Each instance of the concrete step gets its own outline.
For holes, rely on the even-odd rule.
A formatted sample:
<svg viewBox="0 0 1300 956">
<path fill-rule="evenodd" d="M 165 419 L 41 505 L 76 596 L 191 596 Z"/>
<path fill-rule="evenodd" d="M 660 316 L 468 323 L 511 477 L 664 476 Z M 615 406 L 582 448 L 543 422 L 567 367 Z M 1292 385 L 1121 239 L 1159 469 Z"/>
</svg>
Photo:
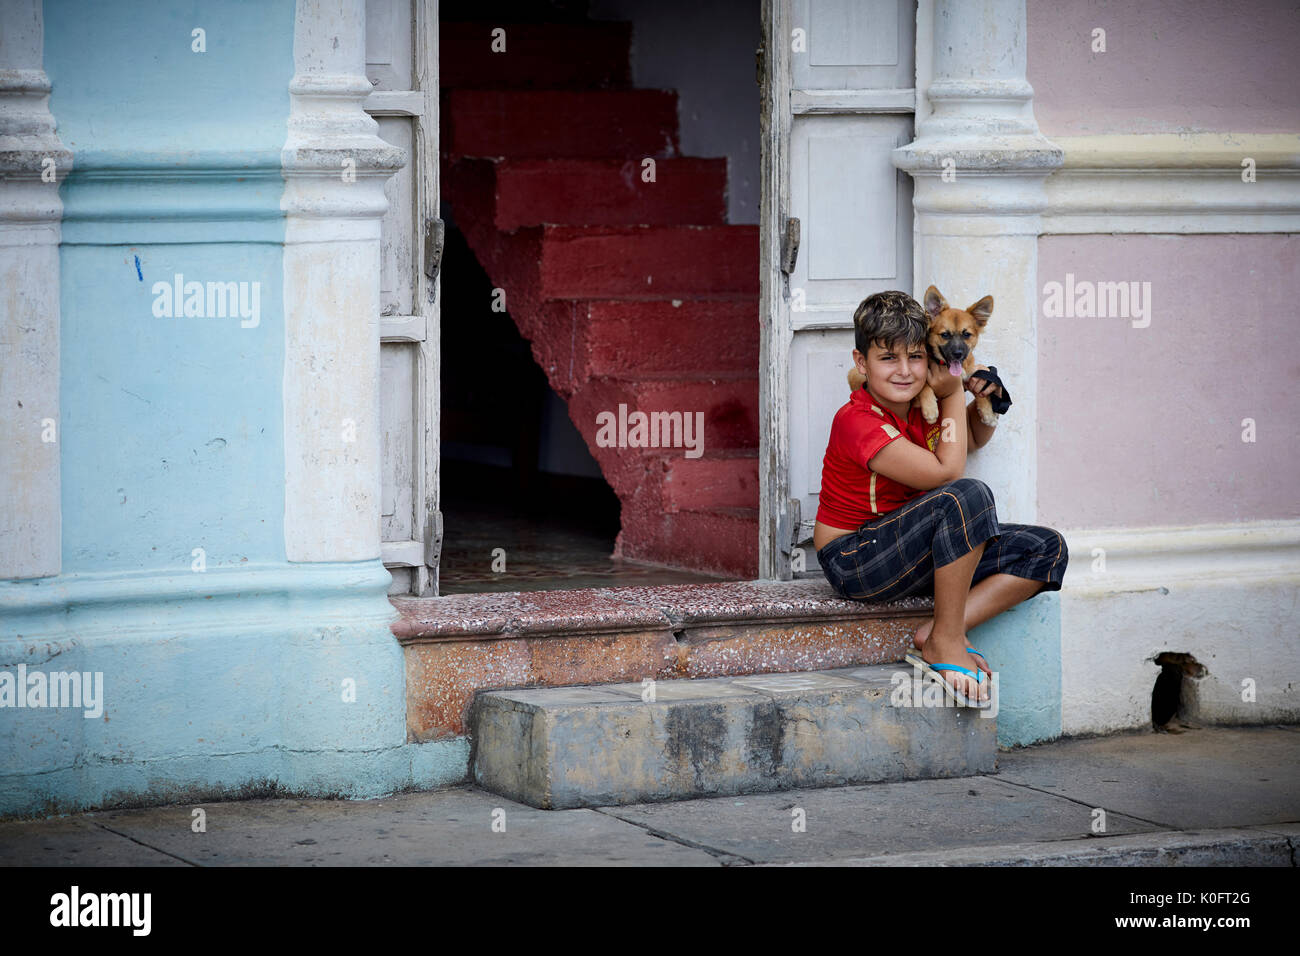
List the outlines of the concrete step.
<svg viewBox="0 0 1300 956">
<path fill-rule="evenodd" d="M 629 48 L 632 25 L 628 22 L 602 21 L 567 23 L 467 22 L 441 22 L 439 26 L 439 88 L 577 88 L 629 87 Z M 495 37 L 500 36 L 505 50 L 494 50 Z"/>
<path fill-rule="evenodd" d="M 876 666 L 794 674 L 773 674 L 713 679 L 481 692 L 471 717 L 474 737 L 473 776 L 480 787 L 544 810 L 604 806 L 877 782 L 961 776 L 992 772 L 996 765 L 996 718 L 952 706 L 903 706 L 897 688 L 913 688 L 912 670 L 901 666 Z"/>
<path fill-rule="evenodd" d="M 671 157 L 678 154 L 677 101 L 676 92 L 650 89 L 612 90 L 479 90 L 452 90 L 443 96 L 444 138 L 442 148 L 452 162 L 462 157 L 611 158 L 640 160 L 646 157 Z"/>
</svg>

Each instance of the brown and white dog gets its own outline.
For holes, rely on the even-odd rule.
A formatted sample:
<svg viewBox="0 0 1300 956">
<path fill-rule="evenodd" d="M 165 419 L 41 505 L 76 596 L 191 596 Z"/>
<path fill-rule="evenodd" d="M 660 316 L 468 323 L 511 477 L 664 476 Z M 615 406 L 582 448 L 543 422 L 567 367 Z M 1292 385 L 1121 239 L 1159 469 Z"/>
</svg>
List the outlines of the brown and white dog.
<svg viewBox="0 0 1300 956">
<path fill-rule="evenodd" d="M 964 383 L 976 368 L 973 351 L 992 313 L 993 297 L 986 295 L 964 311 L 951 307 L 935 286 L 930 285 L 924 294 L 923 307 L 931 319 L 926 340 L 930 361 L 946 366 L 952 375 L 961 375 Z M 919 405 L 926 422 L 933 423 L 938 419 L 938 401 L 927 383 L 913 402 Z M 996 425 L 997 417 L 987 396 L 976 396 L 975 405 L 982 421 L 987 425 Z M 852 391 L 860 387 L 866 378 L 855 368 L 849 370 L 848 379 Z"/>
</svg>

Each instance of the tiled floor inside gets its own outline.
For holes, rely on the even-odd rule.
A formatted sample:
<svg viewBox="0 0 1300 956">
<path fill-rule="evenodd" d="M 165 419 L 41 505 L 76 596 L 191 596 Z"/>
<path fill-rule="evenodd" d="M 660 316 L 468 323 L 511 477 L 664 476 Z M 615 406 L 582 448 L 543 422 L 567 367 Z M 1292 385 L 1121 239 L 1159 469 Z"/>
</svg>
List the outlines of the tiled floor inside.
<svg viewBox="0 0 1300 956">
<path fill-rule="evenodd" d="M 606 484 L 598 479 L 552 479 L 539 474 L 534 493 L 521 495 L 509 469 L 444 461 L 442 487 L 444 533 L 439 592 L 444 595 L 487 592 L 561 590 L 607 586 L 709 583 L 726 578 L 611 558 L 618 527 L 618 501 Z"/>
</svg>

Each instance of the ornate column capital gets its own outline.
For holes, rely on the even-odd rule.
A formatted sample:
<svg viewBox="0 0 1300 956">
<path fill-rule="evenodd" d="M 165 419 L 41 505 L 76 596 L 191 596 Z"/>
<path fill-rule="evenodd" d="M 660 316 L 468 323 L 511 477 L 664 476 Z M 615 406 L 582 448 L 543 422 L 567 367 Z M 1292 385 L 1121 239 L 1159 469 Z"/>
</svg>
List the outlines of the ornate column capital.
<svg viewBox="0 0 1300 956">
<path fill-rule="evenodd" d="M 43 20 L 40 0 L 15 0 L 5 4 L 0 17 L 0 186 L 4 194 L 0 206 L 0 225 L 58 223 L 63 212 L 57 186 L 72 167 L 72 153 L 60 142 L 49 106 L 50 82 L 43 68 Z M 57 244 L 59 234 L 45 229 L 44 241 Z M 18 241 L 25 245 L 33 240 L 30 235 Z"/>
<path fill-rule="evenodd" d="M 1042 210 L 1041 181 L 1062 165 L 1064 152 L 1040 133 L 1032 109 L 1032 88 L 1025 77 L 1026 21 L 1024 0 L 991 0 L 978 4 L 956 0 L 930 0 L 917 20 L 931 29 L 918 32 L 918 46 L 929 45 L 918 51 L 918 63 L 931 64 L 933 68 L 918 115 L 915 141 L 893 151 L 894 166 L 910 173 L 917 181 L 917 211 L 958 211 L 964 206 L 992 214 L 1002 208 L 1013 214 Z M 1037 181 L 1033 196 L 989 195 L 986 190 L 945 189 L 943 197 L 930 195 L 925 183 L 937 180 L 947 187 L 967 179 L 991 178 Z"/>
<path fill-rule="evenodd" d="M 361 0 L 327 3 L 316 0 L 299 0 L 295 32 L 295 73 L 289 85 L 290 107 L 286 141 L 280 161 L 286 187 L 280 207 L 289 215 L 287 242 L 308 241 L 351 235 L 377 238 L 379 220 L 387 210 L 383 184 L 406 162 L 404 151 L 380 139 L 377 124 L 361 105 L 373 89 L 365 74 L 365 5 Z M 340 220 L 333 228 L 305 227 L 303 220 Z"/>
</svg>

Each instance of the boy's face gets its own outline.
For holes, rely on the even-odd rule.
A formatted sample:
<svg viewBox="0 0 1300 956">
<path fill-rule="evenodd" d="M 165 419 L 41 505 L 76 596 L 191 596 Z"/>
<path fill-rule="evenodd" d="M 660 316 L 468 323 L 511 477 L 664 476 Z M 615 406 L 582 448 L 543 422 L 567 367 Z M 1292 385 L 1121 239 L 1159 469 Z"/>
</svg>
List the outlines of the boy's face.
<svg viewBox="0 0 1300 956">
<path fill-rule="evenodd" d="M 859 372 L 865 376 L 872 395 L 883 401 L 900 403 L 909 402 L 919 394 L 927 379 L 927 360 L 924 342 L 909 348 L 900 342 L 893 346 L 883 347 L 873 342 L 866 357 L 855 348 L 853 355 Z"/>
</svg>

